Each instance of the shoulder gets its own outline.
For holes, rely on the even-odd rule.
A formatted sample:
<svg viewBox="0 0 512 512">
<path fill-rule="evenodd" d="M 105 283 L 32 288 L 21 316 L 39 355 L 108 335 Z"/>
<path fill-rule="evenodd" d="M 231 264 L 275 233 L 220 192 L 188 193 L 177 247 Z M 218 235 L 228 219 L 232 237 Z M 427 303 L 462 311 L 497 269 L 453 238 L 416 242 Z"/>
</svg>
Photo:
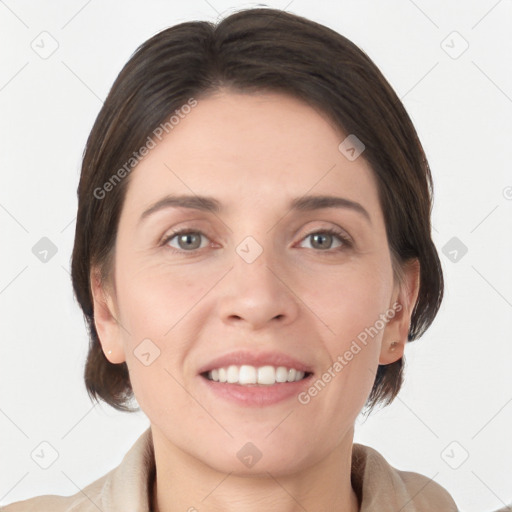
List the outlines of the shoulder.
<svg viewBox="0 0 512 512">
<path fill-rule="evenodd" d="M 151 429 L 149 428 L 138 437 L 138 439 L 126 454 L 119 465 L 75 494 L 70 496 L 44 495 L 13 503 L 4 507 L 0 507 L 0 512 L 114 512 L 135 509 L 142 512 L 148 512 L 149 496 L 149 483 L 154 478 L 155 468 Z"/>
<path fill-rule="evenodd" d="M 419 510 L 432 510 L 432 506 L 436 510 L 450 512 L 457 512 L 458 509 L 453 499 L 446 489 L 432 479 L 418 473 L 405 471 L 395 470 L 401 479 L 411 496 L 412 502 Z"/>
<path fill-rule="evenodd" d="M 0 508 L 0 512 L 98 512 L 98 510 L 103 510 L 103 490 L 110 474 L 110 472 L 92 483 L 82 490 L 71 496 L 45 495 L 31 498 L 21 501 L 15 502 Z"/>
<path fill-rule="evenodd" d="M 386 505 L 390 507 L 397 507 L 404 512 L 428 512 L 432 510 L 440 512 L 457 512 L 458 508 L 447 490 L 431 478 L 414 472 L 399 470 L 390 465 L 378 451 L 370 447 L 354 443 L 352 459 L 352 478 L 353 486 L 360 495 L 363 506 L 361 510 L 373 510 L 377 504 Z"/>
</svg>

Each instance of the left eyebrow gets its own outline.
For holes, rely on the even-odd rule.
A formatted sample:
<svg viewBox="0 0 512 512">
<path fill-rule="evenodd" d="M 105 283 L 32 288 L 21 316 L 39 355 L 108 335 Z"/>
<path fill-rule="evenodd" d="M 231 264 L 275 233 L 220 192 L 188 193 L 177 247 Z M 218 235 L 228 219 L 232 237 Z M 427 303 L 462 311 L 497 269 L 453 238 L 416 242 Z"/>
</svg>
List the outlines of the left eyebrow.
<svg viewBox="0 0 512 512">
<path fill-rule="evenodd" d="M 360 214 L 365 217 L 367 221 L 371 224 L 371 218 L 367 210 L 359 203 L 342 197 L 325 195 L 309 195 L 294 199 L 291 203 L 291 210 L 308 211 L 326 208 L 341 208 L 350 209 Z"/>
</svg>

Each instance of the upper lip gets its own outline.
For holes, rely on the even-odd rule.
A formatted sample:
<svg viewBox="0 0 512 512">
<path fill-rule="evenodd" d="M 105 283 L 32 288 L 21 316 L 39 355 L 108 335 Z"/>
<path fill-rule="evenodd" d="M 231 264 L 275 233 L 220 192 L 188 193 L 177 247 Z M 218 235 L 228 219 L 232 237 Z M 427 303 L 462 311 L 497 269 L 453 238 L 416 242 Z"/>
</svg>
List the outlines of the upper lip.
<svg viewBox="0 0 512 512">
<path fill-rule="evenodd" d="M 274 351 L 258 352 L 254 352 L 239 350 L 217 357 L 200 367 L 198 373 L 201 374 L 215 369 L 228 367 L 231 365 L 241 366 L 242 365 L 250 365 L 256 367 L 260 367 L 269 365 L 277 367 L 281 366 L 294 369 L 308 373 L 312 373 L 312 367 L 300 361 L 294 357 L 283 353 Z"/>
</svg>

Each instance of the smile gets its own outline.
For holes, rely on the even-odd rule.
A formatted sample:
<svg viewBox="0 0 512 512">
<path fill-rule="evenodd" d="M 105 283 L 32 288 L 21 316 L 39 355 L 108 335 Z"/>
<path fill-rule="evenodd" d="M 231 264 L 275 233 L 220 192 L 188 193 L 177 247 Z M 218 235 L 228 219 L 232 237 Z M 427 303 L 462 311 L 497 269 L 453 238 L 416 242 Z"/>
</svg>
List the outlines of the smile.
<svg viewBox="0 0 512 512">
<path fill-rule="evenodd" d="M 216 368 L 202 374 L 209 380 L 222 383 L 245 385 L 261 385 L 270 386 L 279 383 L 296 382 L 305 378 L 309 373 L 293 368 L 289 368 L 282 366 L 277 367 L 269 365 L 258 367 L 247 365 L 231 365 L 227 367 Z"/>
</svg>

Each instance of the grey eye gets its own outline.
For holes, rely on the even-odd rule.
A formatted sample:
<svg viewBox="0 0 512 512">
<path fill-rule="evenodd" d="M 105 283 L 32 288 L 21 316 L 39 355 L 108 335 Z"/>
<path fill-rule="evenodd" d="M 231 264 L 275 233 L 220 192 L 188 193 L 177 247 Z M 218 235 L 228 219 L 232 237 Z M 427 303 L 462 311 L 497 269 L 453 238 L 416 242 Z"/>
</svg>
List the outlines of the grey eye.
<svg viewBox="0 0 512 512">
<path fill-rule="evenodd" d="M 201 243 L 203 235 L 198 232 L 190 232 L 186 233 L 180 233 L 176 234 L 166 242 L 173 247 L 182 250 L 186 251 L 198 249 L 201 247 Z M 178 246 L 172 244 L 177 241 Z"/>
<path fill-rule="evenodd" d="M 310 242 L 310 248 L 325 250 L 331 249 L 342 245 L 339 235 L 321 231 L 319 232 L 311 233 L 304 238 L 304 241 L 309 240 Z M 337 245 L 335 244 L 337 239 Z"/>
</svg>

